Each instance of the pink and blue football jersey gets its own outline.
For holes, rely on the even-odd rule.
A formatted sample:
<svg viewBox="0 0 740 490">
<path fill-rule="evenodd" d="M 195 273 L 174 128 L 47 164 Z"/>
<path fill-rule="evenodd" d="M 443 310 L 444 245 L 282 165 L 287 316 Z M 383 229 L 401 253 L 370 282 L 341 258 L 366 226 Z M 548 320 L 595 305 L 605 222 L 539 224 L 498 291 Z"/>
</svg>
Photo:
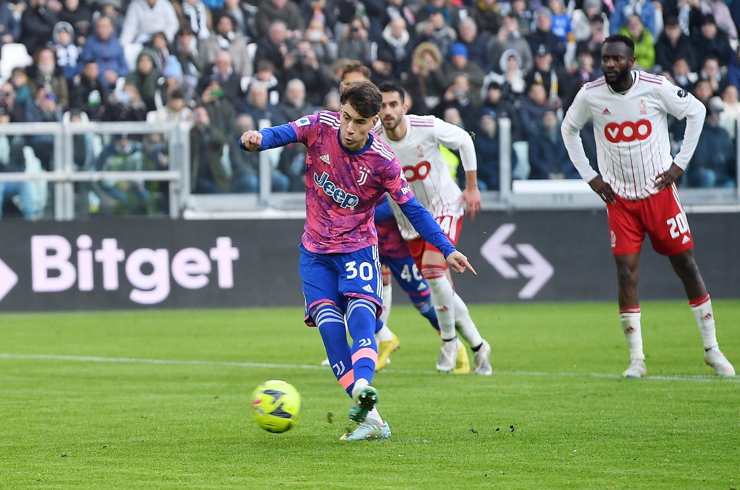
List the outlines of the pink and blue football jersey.
<svg viewBox="0 0 740 490">
<path fill-rule="evenodd" d="M 305 180 L 307 217 L 301 244 L 309 251 L 316 253 L 347 253 L 378 244 L 374 220 L 374 207 L 387 191 L 398 204 L 407 203 L 414 195 L 403 175 L 398 159 L 384 141 L 370 134 L 366 146 L 356 151 L 348 150 L 340 144 L 339 129 L 340 125 L 339 114 L 332 112 L 319 112 L 290 123 L 299 141 L 307 147 Z"/>
</svg>

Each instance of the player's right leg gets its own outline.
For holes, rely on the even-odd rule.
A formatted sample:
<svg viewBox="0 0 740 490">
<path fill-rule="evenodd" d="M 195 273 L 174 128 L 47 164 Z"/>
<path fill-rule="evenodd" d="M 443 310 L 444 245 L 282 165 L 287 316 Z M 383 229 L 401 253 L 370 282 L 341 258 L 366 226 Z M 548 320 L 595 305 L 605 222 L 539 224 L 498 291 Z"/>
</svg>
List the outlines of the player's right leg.
<svg viewBox="0 0 740 490">
<path fill-rule="evenodd" d="M 391 330 L 388 326 L 388 320 L 392 305 L 392 289 L 391 272 L 384 264 L 385 260 L 381 260 L 382 266 L 382 285 L 383 289 L 382 294 L 383 310 L 380 317 L 381 329 L 376 333 L 376 337 L 378 344 L 378 361 L 376 365 L 376 371 L 380 371 L 390 364 L 390 355 L 400 347 L 400 342 L 398 337 Z"/>
</svg>

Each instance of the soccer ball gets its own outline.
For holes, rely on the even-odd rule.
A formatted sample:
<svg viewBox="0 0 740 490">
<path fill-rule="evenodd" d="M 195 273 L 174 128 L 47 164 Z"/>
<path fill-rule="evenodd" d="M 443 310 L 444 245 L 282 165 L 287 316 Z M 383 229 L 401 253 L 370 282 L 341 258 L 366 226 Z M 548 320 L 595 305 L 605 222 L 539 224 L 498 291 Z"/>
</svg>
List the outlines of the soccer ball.
<svg viewBox="0 0 740 490">
<path fill-rule="evenodd" d="M 275 433 L 281 433 L 289 430 L 296 424 L 301 404 L 300 394 L 293 386 L 283 380 L 268 380 L 256 388 L 253 395 L 252 407 L 254 411 L 255 420 L 262 429 Z"/>
</svg>

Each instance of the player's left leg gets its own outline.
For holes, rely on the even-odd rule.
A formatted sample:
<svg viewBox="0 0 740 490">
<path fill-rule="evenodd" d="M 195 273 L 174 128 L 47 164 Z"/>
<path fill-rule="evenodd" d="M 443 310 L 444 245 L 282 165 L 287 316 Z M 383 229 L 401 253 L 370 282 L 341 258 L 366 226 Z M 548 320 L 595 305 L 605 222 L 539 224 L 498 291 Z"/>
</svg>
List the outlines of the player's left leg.
<svg viewBox="0 0 740 490">
<path fill-rule="evenodd" d="M 381 417 L 376 408 L 378 400 L 378 391 L 372 386 L 378 355 L 375 334 L 377 320 L 382 304 L 382 285 L 380 265 L 376 247 L 369 247 L 350 253 L 338 255 L 335 259 L 339 274 L 339 293 L 347 299 L 347 307 L 345 311 L 345 319 L 352 339 L 351 356 L 352 367 L 354 374 L 354 385 L 352 391 L 352 397 L 355 403 L 351 408 L 349 414 L 350 419 L 358 423 L 358 427 L 351 433 L 345 436 L 345 440 L 382 439 L 390 436 L 390 431 L 387 424 Z"/>
<path fill-rule="evenodd" d="M 682 282 L 704 344 L 704 360 L 719 376 L 734 376 L 735 370 L 719 349 L 716 336 L 715 321 L 710 298 L 693 254 L 694 243 L 686 215 L 681 205 L 676 188 L 672 186 L 646 200 L 645 220 L 649 223 L 649 232 L 654 249 L 660 254 L 668 256 L 674 270 Z"/>
<path fill-rule="evenodd" d="M 720 350 L 716 335 L 715 320 L 711 301 L 692 251 L 688 250 L 677 255 L 670 256 L 669 259 L 673 268 L 683 283 L 690 305 L 703 341 L 705 362 L 714 369 L 717 374 L 724 377 L 735 376 L 735 369 Z"/>
</svg>

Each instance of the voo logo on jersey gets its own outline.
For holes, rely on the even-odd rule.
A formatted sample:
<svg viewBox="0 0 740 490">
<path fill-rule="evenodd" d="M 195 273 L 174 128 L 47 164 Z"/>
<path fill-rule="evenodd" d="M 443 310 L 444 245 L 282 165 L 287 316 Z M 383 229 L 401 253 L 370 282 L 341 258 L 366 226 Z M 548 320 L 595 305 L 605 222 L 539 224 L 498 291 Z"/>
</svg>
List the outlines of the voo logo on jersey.
<svg viewBox="0 0 740 490">
<path fill-rule="evenodd" d="M 652 132 L 652 125 L 650 121 L 646 119 L 642 119 L 635 122 L 631 121 L 626 121 L 621 123 L 611 122 L 606 125 L 604 129 L 604 134 L 607 140 L 612 143 L 642 141 L 648 138 Z"/>
<path fill-rule="evenodd" d="M 323 172 L 320 177 L 318 174 L 314 173 L 313 178 L 314 182 L 323 190 L 326 195 L 330 197 L 343 208 L 355 208 L 359 202 L 359 197 L 353 194 L 347 192 L 337 186 L 329 179 L 329 175 L 327 172 Z"/>
<path fill-rule="evenodd" d="M 414 165 L 404 166 L 402 170 L 407 181 L 412 182 L 420 180 L 425 180 L 428 176 L 430 172 L 431 168 L 431 163 L 428 161 L 422 161 Z"/>
</svg>

